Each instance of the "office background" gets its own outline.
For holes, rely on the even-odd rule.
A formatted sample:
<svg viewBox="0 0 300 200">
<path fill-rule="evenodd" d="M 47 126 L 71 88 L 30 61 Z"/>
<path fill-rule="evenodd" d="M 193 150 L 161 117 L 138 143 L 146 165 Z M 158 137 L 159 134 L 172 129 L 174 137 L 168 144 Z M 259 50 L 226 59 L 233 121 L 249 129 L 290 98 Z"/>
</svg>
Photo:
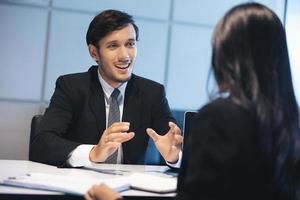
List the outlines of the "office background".
<svg viewBox="0 0 300 200">
<path fill-rule="evenodd" d="M 0 159 L 27 159 L 29 142 L 30 122 L 33 115 L 43 113 L 48 104 L 55 87 L 55 81 L 59 75 L 85 71 L 94 64 L 88 53 L 85 41 L 85 35 L 90 21 L 99 11 L 112 8 L 122 10 L 133 15 L 140 29 L 140 40 L 138 44 L 138 54 L 135 66 L 134 73 L 157 81 L 165 85 L 170 107 L 175 111 L 196 110 L 208 101 L 208 92 L 214 89 L 213 77 L 208 78 L 211 54 L 211 49 L 210 45 L 213 28 L 222 15 L 231 7 L 245 1 L 235 0 L 125 0 L 0 0 L 0 144 Z M 293 77 L 297 95 L 300 100 L 300 59 L 295 55 L 300 53 L 300 40 L 298 39 L 300 32 L 300 12 L 300 0 L 260 0 L 256 1 L 265 4 L 275 11 L 287 27 L 290 53 L 293 69 Z"/>
</svg>

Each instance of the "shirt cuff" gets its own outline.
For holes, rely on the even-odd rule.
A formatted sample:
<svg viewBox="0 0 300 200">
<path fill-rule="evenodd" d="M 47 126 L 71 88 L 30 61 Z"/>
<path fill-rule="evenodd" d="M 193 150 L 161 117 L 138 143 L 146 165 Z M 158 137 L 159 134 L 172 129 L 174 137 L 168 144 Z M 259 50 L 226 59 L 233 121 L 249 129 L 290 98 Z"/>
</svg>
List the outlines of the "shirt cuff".
<svg viewBox="0 0 300 200">
<path fill-rule="evenodd" d="M 175 163 L 170 163 L 166 161 L 167 165 L 172 167 L 175 168 L 180 168 L 182 159 L 182 150 L 180 151 L 178 157 L 179 155 L 178 161 Z"/>
<path fill-rule="evenodd" d="M 89 158 L 89 156 L 91 149 L 95 146 L 93 145 L 83 144 L 78 146 L 70 153 L 68 161 L 67 161 L 69 165 L 70 165 L 73 167 L 79 167 L 86 166 L 91 164 L 91 162 Z"/>
</svg>

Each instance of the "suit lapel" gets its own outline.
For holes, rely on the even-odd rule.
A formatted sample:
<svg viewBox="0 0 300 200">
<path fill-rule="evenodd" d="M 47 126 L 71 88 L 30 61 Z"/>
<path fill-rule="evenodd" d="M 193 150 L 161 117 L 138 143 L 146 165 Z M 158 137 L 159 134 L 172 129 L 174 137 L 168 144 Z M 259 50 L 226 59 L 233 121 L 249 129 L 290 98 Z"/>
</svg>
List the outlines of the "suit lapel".
<svg viewBox="0 0 300 200">
<path fill-rule="evenodd" d="M 141 94 L 136 84 L 135 79 L 133 74 L 132 77 L 128 83 L 125 93 L 125 95 L 123 113 L 122 121 L 126 122 L 130 122 L 130 128 L 129 132 L 134 131 L 136 135 L 135 136 L 131 141 L 126 142 L 122 144 L 123 149 L 123 153 L 124 163 L 132 163 L 137 162 L 138 157 L 136 157 L 137 153 L 136 150 L 139 149 L 139 145 L 143 145 L 142 141 L 144 141 L 143 137 L 141 134 L 141 132 L 137 132 L 137 131 L 141 125 L 142 116 L 141 115 L 142 111 L 141 104 L 142 99 L 141 98 Z"/>
<path fill-rule="evenodd" d="M 125 93 L 124 106 L 123 110 L 123 114 L 122 121 L 126 122 L 130 122 L 131 126 L 136 127 L 137 127 L 140 125 L 140 121 L 141 117 L 140 118 L 141 108 L 141 102 L 140 93 L 138 88 L 135 83 L 135 79 L 133 74 L 132 76 L 133 76 L 128 83 Z"/>
<path fill-rule="evenodd" d="M 91 92 L 90 96 L 89 103 L 91 110 L 94 115 L 95 116 L 98 127 L 99 134 L 101 134 L 104 130 L 106 127 L 106 115 L 105 108 L 104 93 L 100 83 L 98 77 L 97 67 L 93 68 L 92 68 L 88 71 L 91 71 L 92 75 L 91 82 L 91 89 L 90 87 Z"/>
</svg>

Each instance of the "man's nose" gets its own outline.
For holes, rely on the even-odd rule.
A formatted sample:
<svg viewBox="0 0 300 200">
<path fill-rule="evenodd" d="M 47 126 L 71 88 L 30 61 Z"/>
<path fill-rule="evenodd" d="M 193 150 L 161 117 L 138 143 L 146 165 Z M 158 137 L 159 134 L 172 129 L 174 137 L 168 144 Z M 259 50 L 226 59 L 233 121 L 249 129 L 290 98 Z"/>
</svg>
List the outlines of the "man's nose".
<svg viewBox="0 0 300 200">
<path fill-rule="evenodd" d="M 119 56 L 118 54 L 119 58 L 119 59 L 124 60 L 126 60 L 130 58 L 129 54 L 129 50 L 124 46 L 122 46 L 119 51 Z"/>
</svg>

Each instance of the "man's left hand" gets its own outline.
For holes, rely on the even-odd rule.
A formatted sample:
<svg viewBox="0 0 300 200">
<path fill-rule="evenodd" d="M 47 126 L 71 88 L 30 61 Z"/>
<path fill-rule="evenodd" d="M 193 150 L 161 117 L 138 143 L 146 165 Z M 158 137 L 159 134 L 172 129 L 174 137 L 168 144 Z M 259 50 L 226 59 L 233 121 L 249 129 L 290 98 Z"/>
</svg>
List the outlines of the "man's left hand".
<svg viewBox="0 0 300 200">
<path fill-rule="evenodd" d="M 166 161 L 170 163 L 175 163 L 178 161 L 179 157 L 179 153 L 181 149 L 181 145 L 183 141 L 183 137 L 181 136 L 181 132 L 179 127 L 174 123 L 173 122 L 169 122 L 169 126 L 170 128 L 168 132 L 164 135 L 160 135 L 156 133 L 153 129 L 149 128 L 147 128 L 146 132 L 153 140 L 157 149 L 165 160 Z"/>
</svg>

